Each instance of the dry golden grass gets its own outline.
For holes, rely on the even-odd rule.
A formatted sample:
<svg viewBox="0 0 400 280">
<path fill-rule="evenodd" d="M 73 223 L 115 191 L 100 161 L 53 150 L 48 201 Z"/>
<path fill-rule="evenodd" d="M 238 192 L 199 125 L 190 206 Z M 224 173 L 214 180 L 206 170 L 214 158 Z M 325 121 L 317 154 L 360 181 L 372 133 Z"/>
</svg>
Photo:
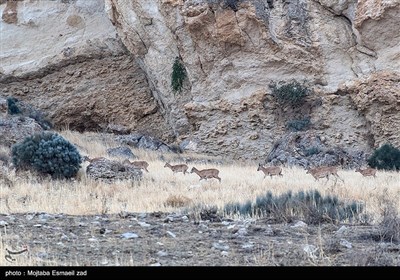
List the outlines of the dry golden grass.
<svg viewBox="0 0 400 280">
<path fill-rule="evenodd" d="M 300 168 L 284 168 L 282 177 L 274 178 L 263 178 L 264 174 L 256 169 L 258 164 L 234 162 L 230 164 L 213 165 L 209 164 L 189 164 L 189 168 L 194 166 L 199 169 L 216 168 L 220 170 L 221 183 L 214 179 L 199 181 L 198 174 L 173 174 L 169 168 L 164 168 L 165 159 L 173 161 L 174 155 L 157 153 L 157 152 L 133 149 L 134 154 L 141 160 L 149 161 L 149 173 L 144 172 L 142 182 L 121 181 L 108 184 L 92 180 L 85 175 L 85 169 L 88 163 L 84 163 L 76 179 L 71 181 L 58 181 L 47 179 L 40 179 L 27 173 L 23 174 L 17 174 L 10 172 L 7 176 L 13 183 L 13 187 L 0 186 L 0 213 L 14 213 L 37 212 L 60 213 L 75 215 L 84 215 L 88 214 L 130 212 L 179 211 L 179 207 L 189 203 L 214 206 L 222 208 L 229 202 L 244 202 L 248 200 L 254 201 L 258 196 L 270 191 L 277 196 L 290 190 L 294 192 L 316 189 L 323 195 L 327 194 L 336 195 L 340 200 L 351 201 L 356 200 L 364 203 L 368 214 L 378 219 L 382 211 L 381 198 L 383 194 L 394 199 L 399 209 L 400 187 L 400 172 L 386 172 L 378 171 L 377 178 L 367 178 L 351 170 L 339 170 L 339 176 L 344 179 L 344 183 L 338 181 L 335 186 L 333 178 L 327 182 L 323 179 L 317 181 L 309 174 Z M 106 148 L 119 146 L 109 139 L 98 140 L 97 134 L 91 133 L 82 134 L 64 130 L 61 134 L 72 143 L 76 145 L 82 154 L 87 154 L 93 157 L 101 156 L 109 157 L 106 153 Z M 185 202 L 172 203 L 172 200 L 181 201 L 185 197 Z"/>
<path fill-rule="evenodd" d="M 69 181 L 61 181 L 42 179 L 28 172 L 16 174 L 12 169 L 6 172 L 7 179 L 13 182 L 12 186 L 0 184 L 0 213 L 6 214 L 34 212 L 61 213 L 73 215 L 83 215 L 128 212 L 151 212 L 160 211 L 164 212 L 179 211 L 187 207 L 199 205 L 223 207 L 228 203 L 233 202 L 243 203 L 249 200 L 254 201 L 256 197 L 270 191 L 275 195 L 283 194 L 290 190 L 294 193 L 300 191 L 317 190 L 323 195 L 329 194 L 337 196 L 341 200 L 362 202 L 371 221 L 382 221 L 382 214 L 385 208 L 384 201 L 391 200 L 400 212 L 400 172 L 378 172 L 376 178 L 365 177 L 353 170 L 339 170 L 339 176 L 344 179 L 344 183 L 321 179 L 317 181 L 302 168 L 283 168 L 283 177 L 265 178 L 263 172 L 257 170 L 258 162 L 233 162 L 229 164 L 188 164 L 190 169 L 194 166 L 199 169 L 216 168 L 220 170 L 221 183 L 214 179 L 200 181 L 197 174 L 173 174 L 169 168 L 164 168 L 165 162 L 182 163 L 182 158 L 210 159 L 210 156 L 163 154 L 146 150 L 131 149 L 139 159 L 149 162 L 149 173 L 144 172 L 142 182 L 121 181 L 110 184 L 92 180 L 86 177 L 85 170 L 88 163 L 84 163 L 76 179 Z M 107 148 L 116 147 L 117 143 L 105 138 L 100 141 L 96 133 L 81 134 L 65 130 L 61 134 L 78 148 L 81 154 L 93 157 L 109 157 L 106 152 Z M 43 251 L 49 251 L 45 243 L 43 248 L 35 248 L 35 252 L 19 254 L 11 264 L 15 266 L 80 265 L 86 261 L 75 257 L 61 264 L 57 261 L 38 259 L 32 257 Z M 274 256 L 275 249 L 272 242 L 268 250 L 259 250 L 253 256 L 256 265 L 275 265 Z M 6 248 L 17 252 L 20 248 L 7 248 L 5 244 L 14 244 L 14 236 L 7 235 L 7 226 L 0 229 L 0 239 L 7 242 L 0 242 L 0 265 L 9 265 L 5 260 Z M 142 264 L 133 263 L 132 259 L 116 255 L 114 260 L 100 259 L 98 265 L 105 265 L 109 263 L 129 266 Z M 122 158 L 113 158 L 122 162 Z M 242 263 L 238 258 L 238 266 Z M 144 259 L 142 263 L 150 263 Z M 329 258 L 324 262 L 329 264 Z"/>
</svg>

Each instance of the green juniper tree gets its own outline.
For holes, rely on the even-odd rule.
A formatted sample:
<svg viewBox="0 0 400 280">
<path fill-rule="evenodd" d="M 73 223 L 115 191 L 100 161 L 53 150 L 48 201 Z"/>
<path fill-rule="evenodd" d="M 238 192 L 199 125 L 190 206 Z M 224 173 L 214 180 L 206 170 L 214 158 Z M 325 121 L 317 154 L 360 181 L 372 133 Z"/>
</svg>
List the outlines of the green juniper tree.
<svg viewBox="0 0 400 280">
<path fill-rule="evenodd" d="M 42 132 L 34 135 L 26 137 L 22 142 L 14 144 L 12 147 L 12 159 L 13 163 L 17 169 L 34 170 L 42 174 L 47 174 L 56 179 L 66 179 L 74 177 L 79 170 L 82 159 L 76 147 L 61 136 L 55 133 L 49 132 Z"/>
<path fill-rule="evenodd" d="M 176 57 L 173 65 L 171 77 L 171 86 L 174 93 L 179 92 L 181 92 L 183 87 L 183 83 L 187 75 L 186 70 L 179 58 L 180 57 Z"/>
</svg>

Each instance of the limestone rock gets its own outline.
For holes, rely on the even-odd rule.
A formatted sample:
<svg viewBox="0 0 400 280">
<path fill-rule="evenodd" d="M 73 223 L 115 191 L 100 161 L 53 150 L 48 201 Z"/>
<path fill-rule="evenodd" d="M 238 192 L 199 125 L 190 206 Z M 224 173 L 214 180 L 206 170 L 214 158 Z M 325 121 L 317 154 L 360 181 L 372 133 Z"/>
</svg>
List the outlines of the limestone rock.
<svg viewBox="0 0 400 280">
<path fill-rule="evenodd" d="M 131 166 L 124 165 L 120 162 L 109 160 L 104 158 L 100 158 L 102 159 L 92 161 L 86 168 L 86 174 L 90 177 L 96 180 L 99 179 L 106 182 L 110 183 L 116 180 L 140 180 L 142 177 L 142 170 L 138 169 Z"/>
<path fill-rule="evenodd" d="M 31 136 L 44 130 L 42 128 L 34 119 L 28 117 L 15 115 L 11 115 L 4 117 L 0 117 L 0 145 L 10 147 L 14 144 L 23 141 L 26 137 Z"/>
</svg>

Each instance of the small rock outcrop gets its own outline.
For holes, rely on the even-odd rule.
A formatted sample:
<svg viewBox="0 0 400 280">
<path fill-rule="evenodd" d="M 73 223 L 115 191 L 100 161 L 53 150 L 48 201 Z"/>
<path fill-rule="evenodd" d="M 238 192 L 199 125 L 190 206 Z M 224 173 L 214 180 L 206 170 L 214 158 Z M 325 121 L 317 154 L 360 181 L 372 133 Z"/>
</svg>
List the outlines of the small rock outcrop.
<svg viewBox="0 0 400 280">
<path fill-rule="evenodd" d="M 130 166 L 124 165 L 122 163 L 104 158 L 100 158 L 92 161 L 86 168 L 86 172 L 87 176 L 93 179 L 97 180 L 101 180 L 105 182 L 110 183 L 117 180 L 141 180 L 143 174 L 141 170 Z"/>
<path fill-rule="evenodd" d="M 271 151 L 267 156 L 266 161 L 276 165 L 295 166 L 301 166 L 305 168 L 308 168 L 312 166 L 341 166 L 346 169 L 358 167 L 360 162 L 365 163 L 366 155 L 361 151 L 357 151 L 353 150 L 349 151 L 341 147 L 334 147 L 326 145 L 325 140 L 311 131 L 306 131 L 304 132 L 291 132 L 287 134 L 275 143 Z"/>
</svg>

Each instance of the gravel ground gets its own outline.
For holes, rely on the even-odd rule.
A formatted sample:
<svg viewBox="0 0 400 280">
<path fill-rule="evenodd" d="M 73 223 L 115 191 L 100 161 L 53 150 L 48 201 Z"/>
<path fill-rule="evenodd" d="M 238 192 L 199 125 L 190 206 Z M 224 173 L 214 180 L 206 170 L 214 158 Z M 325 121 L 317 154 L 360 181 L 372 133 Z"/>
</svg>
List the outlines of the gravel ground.
<svg viewBox="0 0 400 280">
<path fill-rule="evenodd" d="M 17 214 L 0 215 L 1 260 L 0 265 L 59 266 L 400 266 L 400 244 L 381 241 L 379 228 L 372 226 L 336 225 L 332 224 L 308 225 L 300 221 L 289 224 L 277 224 L 265 219 L 247 219 L 235 220 L 212 217 L 197 218 L 193 215 L 186 215 L 174 213 L 123 213 L 106 215 L 76 216 L 60 214 L 34 213 L 21 213 Z M 19 251 L 24 251 L 19 254 L 11 254 Z"/>
</svg>

